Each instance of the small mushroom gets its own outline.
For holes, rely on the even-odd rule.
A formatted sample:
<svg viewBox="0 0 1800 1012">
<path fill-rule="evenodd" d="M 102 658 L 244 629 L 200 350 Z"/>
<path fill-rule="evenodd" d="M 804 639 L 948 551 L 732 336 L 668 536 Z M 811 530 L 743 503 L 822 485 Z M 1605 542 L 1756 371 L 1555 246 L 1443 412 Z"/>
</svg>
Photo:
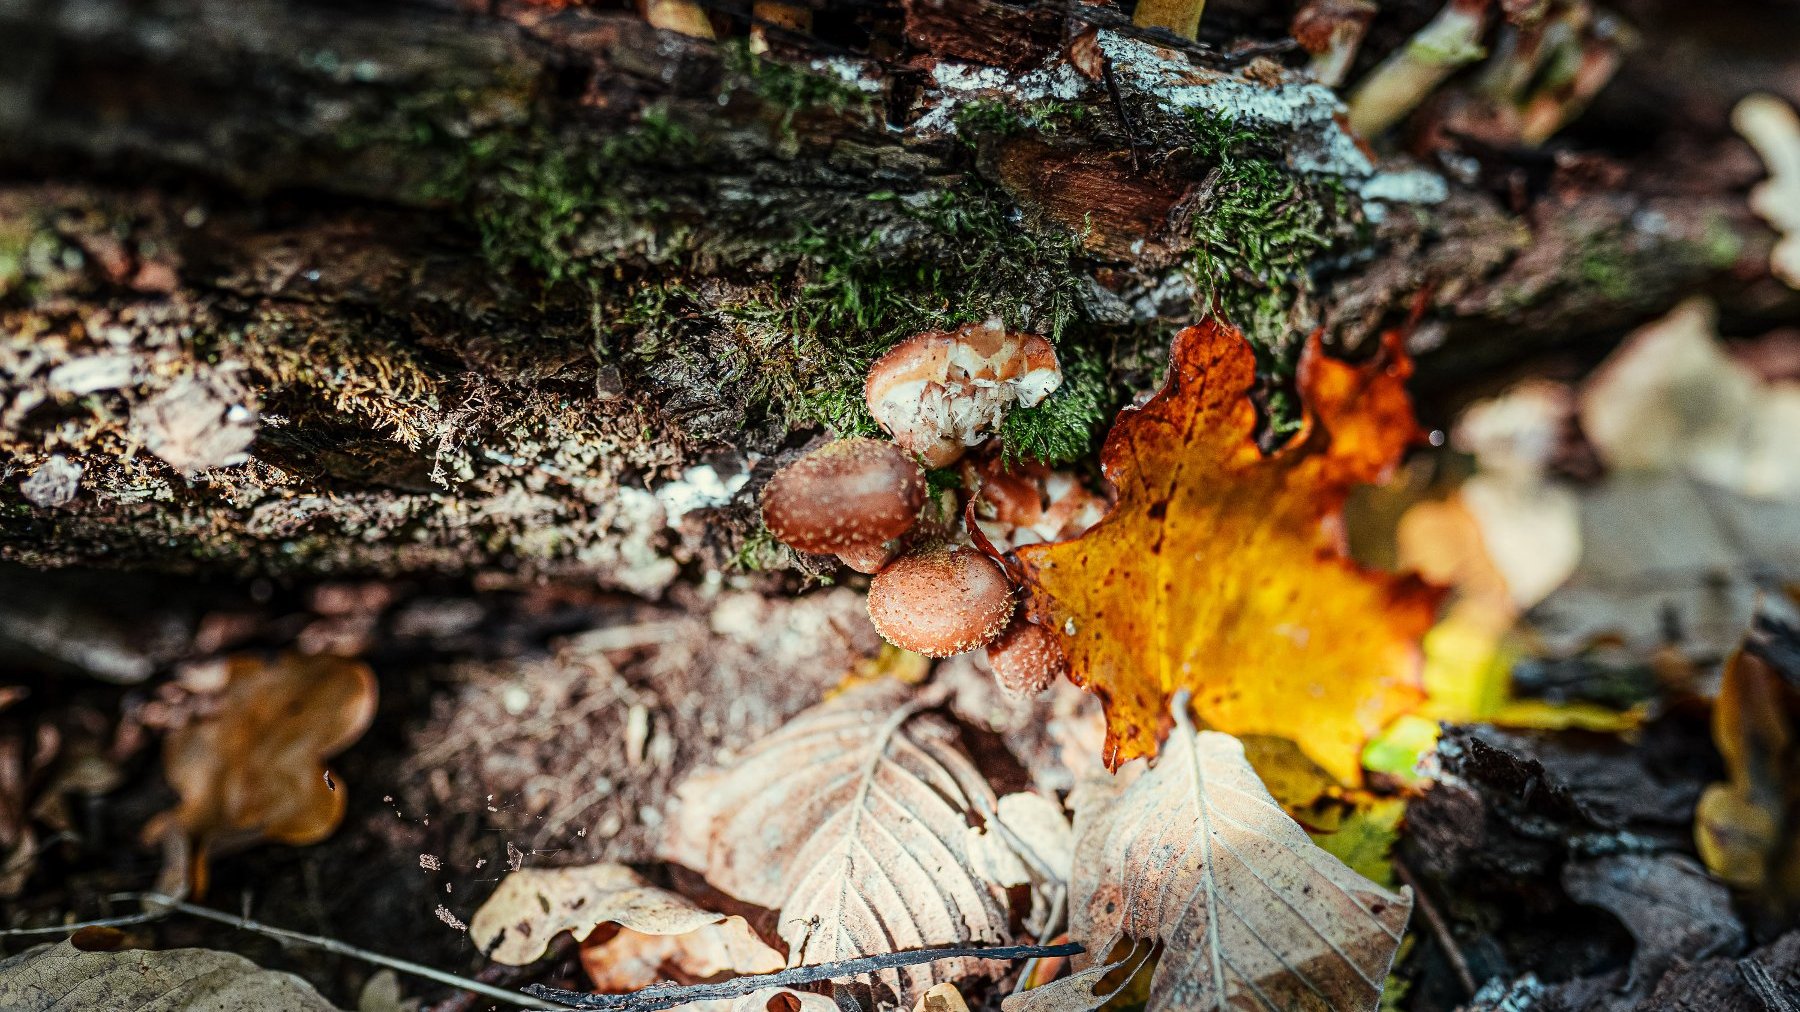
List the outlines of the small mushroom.
<svg viewBox="0 0 1800 1012">
<path fill-rule="evenodd" d="M 1068 539 L 1079 535 L 1102 519 L 1107 504 L 1105 499 L 1087 490 L 1074 475 L 1031 463 L 1008 464 L 997 455 L 978 462 L 965 461 L 962 466 L 965 486 L 977 490 L 973 520 L 987 539 L 1002 550 L 1011 550 L 1027 544 Z"/>
<path fill-rule="evenodd" d="M 911 551 L 883 569 L 871 583 L 867 605 L 872 622 L 884 638 L 902 648 L 935 658 L 966 652 L 990 641 L 1004 629 L 1014 610 L 1012 587 L 998 564 L 973 548 L 935 544 Z"/>
<path fill-rule="evenodd" d="M 1003 632 L 988 645 L 986 652 L 990 667 L 999 686 L 1010 695 L 1031 696 L 1043 691 L 1068 670 L 1067 658 L 1056 636 L 1051 630 L 1030 621 L 1022 614 L 1015 616 Z"/>
<path fill-rule="evenodd" d="M 1165 29 L 1183 38 L 1196 39 L 1206 0 L 1139 0 L 1134 11 L 1133 22 L 1140 27 Z"/>
<path fill-rule="evenodd" d="M 1312 55 L 1311 72 L 1314 79 L 1328 86 L 1335 87 L 1343 83 L 1377 8 L 1373 0 L 1307 0 L 1296 13 L 1290 27 L 1290 35 Z"/>
<path fill-rule="evenodd" d="M 699 39 L 712 40 L 715 35 L 710 19 L 704 8 L 693 0 L 639 0 L 640 14 L 655 28 L 678 33 Z"/>
<path fill-rule="evenodd" d="M 1484 56 L 1480 41 L 1487 26 L 1491 0 L 1449 0 L 1436 16 L 1359 82 L 1348 102 L 1348 124 L 1353 131 L 1366 138 L 1380 134 L 1407 116 L 1459 68 Z"/>
<path fill-rule="evenodd" d="M 1040 335 L 1007 331 L 998 319 L 967 325 L 954 332 L 926 332 L 903 341 L 875 363 L 865 381 L 865 399 L 872 415 L 901 447 L 919 456 L 929 467 L 943 467 L 955 461 L 964 451 L 997 430 L 1011 408 L 1035 406 L 1061 385 L 1062 376 L 1053 347 Z"/>
<path fill-rule="evenodd" d="M 799 551 L 826 554 L 845 553 L 861 561 L 871 558 L 880 546 L 908 532 L 915 525 L 928 488 L 919 467 L 893 444 L 868 438 L 850 438 L 831 442 L 779 470 L 761 493 L 763 523 L 777 539 Z"/>
<path fill-rule="evenodd" d="M 849 546 L 835 553 L 842 563 L 852 569 L 865 574 L 876 574 L 892 559 L 898 543 L 893 540 Z"/>
</svg>

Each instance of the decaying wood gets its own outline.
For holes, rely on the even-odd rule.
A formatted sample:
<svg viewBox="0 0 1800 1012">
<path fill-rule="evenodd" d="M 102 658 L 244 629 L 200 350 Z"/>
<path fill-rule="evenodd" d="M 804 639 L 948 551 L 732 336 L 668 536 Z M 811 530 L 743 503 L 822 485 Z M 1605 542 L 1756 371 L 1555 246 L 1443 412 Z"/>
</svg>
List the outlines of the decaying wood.
<svg viewBox="0 0 1800 1012">
<path fill-rule="evenodd" d="M 747 503 L 758 459 L 822 423 L 860 420 L 844 397 L 869 359 L 906 329 L 995 314 L 1089 352 L 1114 401 L 1146 383 L 1170 331 L 1196 315 L 1195 263 L 1213 264 L 1244 293 L 1294 286 L 1270 339 L 1278 346 L 1320 323 L 1346 348 L 1425 301 L 1426 373 L 1503 358 L 1548 339 L 1607 333 L 1705 285 L 1760 313 L 1787 297 L 1764 285 L 1769 236 L 1735 185 L 1674 181 L 1653 164 L 1596 188 L 1583 181 L 1616 170 L 1602 159 L 1536 156 L 1525 171 L 1371 161 L 1336 124 L 1330 93 L 1208 41 L 1162 49 L 1084 5 L 894 4 L 886 24 L 913 49 L 899 60 L 837 40 L 779 37 L 773 54 L 656 31 L 627 11 L 427 3 L 389 6 L 185 0 L 155 4 L 14 0 L 0 7 L 0 449 L 6 456 L 0 553 L 35 564 L 92 563 L 284 573 L 493 569 L 585 573 L 627 590 L 656 594 L 684 568 L 757 560 Z M 1293 114 L 1241 123 L 1305 208 L 1341 192 L 1302 268 L 1265 276 L 1217 245 L 1234 184 L 1203 123 L 1274 94 Z M 1262 29 L 1224 3 L 1217 23 Z M 952 25 L 989 25 L 993 45 Z"/>
</svg>

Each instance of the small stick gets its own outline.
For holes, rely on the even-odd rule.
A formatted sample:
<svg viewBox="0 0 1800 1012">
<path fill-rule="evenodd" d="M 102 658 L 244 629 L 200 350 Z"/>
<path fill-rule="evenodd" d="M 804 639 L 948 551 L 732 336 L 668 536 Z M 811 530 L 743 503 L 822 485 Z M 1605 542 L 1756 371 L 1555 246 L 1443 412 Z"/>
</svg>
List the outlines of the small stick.
<svg viewBox="0 0 1800 1012">
<path fill-rule="evenodd" d="M 1479 989 L 1469 964 L 1455 941 L 1448 924 L 1420 886 L 1406 864 L 1396 855 L 1393 863 L 1397 875 L 1401 882 L 1412 889 L 1418 909 L 1423 913 L 1466 993 L 1472 997 Z"/>
<path fill-rule="evenodd" d="M 407 974 L 529 1008 L 520 998 L 518 993 L 409 961 L 373 952 L 332 939 L 275 927 L 252 920 L 156 894 L 132 894 L 138 899 L 148 904 L 161 904 L 187 914 L 271 937 L 314 947 L 389 968 Z M 567 1008 L 559 1003 L 551 1003 L 550 1008 Z"/>
<path fill-rule="evenodd" d="M 1035 945 L 937 948 L 882 954 L 792 968 L 778 972 L 741 977 L 721 982 L 686 986 L 662 984 L 623 994 L 585 994 L 535 984 L 524 990 L 535 997 L 561 1002 L 574 1009 L 597 1009 L 612 1012 L 652 1012 L 698 1001 L 738 997 L 766 988 L 810 983 L 953 958 L 971 958 L 1003 960 L 1072 955 L 1086 950 L 1077 942 L 1052 945 Z"/>
</svg>

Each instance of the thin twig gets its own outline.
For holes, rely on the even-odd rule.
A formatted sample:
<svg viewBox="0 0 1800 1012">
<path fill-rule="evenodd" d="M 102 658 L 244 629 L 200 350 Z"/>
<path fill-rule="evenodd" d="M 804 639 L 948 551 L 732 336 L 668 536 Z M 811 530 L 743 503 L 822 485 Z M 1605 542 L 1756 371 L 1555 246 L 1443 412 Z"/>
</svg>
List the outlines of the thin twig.
<svg viewBox="0 0 1800 1012">
<path fill-rule="evenodd" d="M 37 927 L 0 929 L 0 938 L 26 937 L 67 936 L 86 928 L 111 928 L 131 926 L 156 920 L 166 916 L 166 912 L 146 910 L 135 914 L 73 922 L 63 924 Z"/>
<path fill-rule="evenodd" d="M 1444 952 L 1459 981 L 1469 996 L 1473 996 L 1479 988 L 1469 964 L 1453 936 L 1450 927 L 1403 860 L 1396 856 L 1393 863 L 1397 875 L 1403 884 L 1412 889 L 1417 907 L 1423 915 Z"/>
<path fill-rule="evenodd" d="M 152 893 L 128 894 L 148 905 L 163 905 L 183 913 L 267 936 L 313 947 L 389 968 L 396 971 L 527 1008 L 568 1008 L 552 999 L 543 999 L 547 1004 L 534 1006 L 522 1000 L 519 993 L 453 974 L 420 964 L 370 951 L 330 938 L 274 927 L 256 921 Z"/>
<path fill-rule="evenodd" d="M 37 928 L 4 929 L 0 937 L 67 935 L 88 927 L 124 927 L 160 919 L 175 911 L 298 944 L 302 944 L 389 968 L 399 972 L 523 1007 L 563 1009 L 568 1006 L 545 999 L 543 1004 L 534 1005 L 523 1000 L 518 993 L 406 960 L 388 956 L 325 937 L 287 930 L 190 903 L 158 893 L 125 893 L 113 898 L 143 902 L 145 910 L 137 914 Z"/>
<path fill-rule="evenodd" d="M 1036 945 L 938 948 L 882 954 L 792 968 L 774 973 L 746 976 L 722 982 L 684 986 L 667 984 L 655 985 L 625 994 L 585 994 L 535 984 L 524 990 L 535 997 L 561 1002 L 571 1008 L 617 1012 L 652 1012 L 698 1001 L 739 997 L 766 988 L 810 983 L 953 958 L 1008 960 L 1070 955 L 1085 951 L 1081 944 L 1072 942 L 1055 945 Z"/>
</svg>

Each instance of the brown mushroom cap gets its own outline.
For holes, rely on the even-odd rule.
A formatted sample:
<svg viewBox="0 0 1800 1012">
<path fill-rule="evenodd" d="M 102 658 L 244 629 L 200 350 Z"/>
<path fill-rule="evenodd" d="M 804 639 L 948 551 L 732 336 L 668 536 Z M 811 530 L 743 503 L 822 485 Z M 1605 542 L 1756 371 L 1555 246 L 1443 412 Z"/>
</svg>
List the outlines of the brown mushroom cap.
<svg viewBox="0 0 1800 1012">
<path fill-rule="evenodd" d="M 852 569 L 865 574 L 876 574 L 892 559 L 895 549 L 895 542 L 889 541 L 850 546 L 840 549 L 835 553 L 842 563 Z"/>
<path fill-rule="evenodd" d="M 1043 691 L 1068 670 L 1068 662 L 1057 636 L 1049 629 L 1029 621 L 1022 614 L 1015 617 L 1003 632 L 987 646 L 987 656 L 997 683 L 1009 694 L 1029 696 Z"/>
<path fill-rule="evenodd" d="M 1014 609 L 1012 587 L 1000 567 L 983 554 L 970 547 L 949 548 L 940 544 L 909 552 L 882 570 L 872 581 L 868 602 L 869 617 L 882 636 L 899 647 L 934 657 L 944 657 L 970 650 L 991 640 L 1003 630 Z"/>
<path fill-rule="evenodd" d="M 873 364 L 864 383 L 864 397 L 872 417 L 905 449 L 920 456 L 929 467 L 945 467 L 998 429 L 1010 409 L 1037 405 L 1063 382 L 1053 346 L 1042 336 L 1006 330 L 997 319 L 966 325 L 953 332 L 925 332 L 902 341 Z"/>
<path fill-rule="evenodd" d="M 837 440 L 806 455 L 778 471 L 761 493 L 763 523 L 776 538 L 799 551 L 824 554 L 868 549 L 906 533 L 915 524 L 928 487 L 919 467 L 896 445 L 866 437 Z"/>
</svg>

